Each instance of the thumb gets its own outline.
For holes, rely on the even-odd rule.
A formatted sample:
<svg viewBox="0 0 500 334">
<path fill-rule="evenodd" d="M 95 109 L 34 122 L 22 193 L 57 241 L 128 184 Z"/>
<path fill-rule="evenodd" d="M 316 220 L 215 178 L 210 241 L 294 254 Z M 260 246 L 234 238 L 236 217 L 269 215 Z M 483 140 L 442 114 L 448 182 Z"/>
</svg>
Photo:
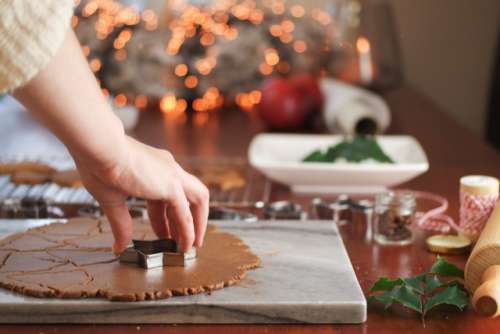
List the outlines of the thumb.
<svg viewBox="0 0 500 334">
<path fill-rule="evenodd" d="M 133 231 L 133 226 L 132 219 L 127 206 L 125 202 L 122 203 L 110 205 L 107 204 L 101 205 L 101 207 L 109 222 L 110 222 L 111 228 L 114 238 L 114 243 L 112 249 L 115 254 L 121 253 L 126 249 L 129 244 L 132 237 Z"/>
</svg>

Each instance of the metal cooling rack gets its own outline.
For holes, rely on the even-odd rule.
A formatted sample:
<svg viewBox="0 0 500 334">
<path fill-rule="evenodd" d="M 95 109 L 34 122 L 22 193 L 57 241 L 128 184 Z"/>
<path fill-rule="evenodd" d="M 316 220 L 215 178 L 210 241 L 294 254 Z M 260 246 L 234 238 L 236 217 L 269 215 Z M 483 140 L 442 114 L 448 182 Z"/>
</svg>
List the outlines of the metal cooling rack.
<svg viewBox="0 0 500 334">
<path fill-rule="evenodd" d="M 194 172 L 208 168 L 215 168 L 219 169 L 228 168 L 238 170 L 245 179 L 245 187 L 223 191 L 216 187 L 209 187 L 211 199 L 211 206 L 216 207 L 249 208 L 262 208 L 269 200 L 271 185 L 270 181 L 250 166 L 244 158 L 220 158 L 188 157 L 176 157 L 180 164 L 189 171 Z M 91 204 L 96 202 L 84 187 L 76 188 L 61 187 L 53 183 L 49 183 L 38 185 L 16 185 L 10 182 L 10 175 L 0 175 L 0 199 L 12 198 L 38 197 L 51 200 L 56 204 Z M 35 161 L 44 163 L 61 170 L 75 168 L 72 158 L 62 156 L 54 157 L 33 157 L 21 156 L 6 156 L 0 157 L 0 163 L 7 162 Z"/>
<path fill-rule="evenodd" d="M 269 202 L 271 187 L 271 181 L 262 174 L 250 166 L 246 159 L 237 157 L 214 158 L 200 157 L 190 157 L 176 156 L 176 160 L 180 163 L 182 167 L 197 176 L 197 171 L 211 168 L 222 169 L 226 168 L 236 170 L 242 175 L 245 180 L 245 184 L 243 187 L 224 191 L 217 187 L 209 186 L 210 196 L 211 200 L 210 203 L 212 207 L 249 208 L 261 208 Z"/>
<path fill-rule="evenodd" d="M 76 188 L 62 187 L 52 183 L 48 183 L 37 185 L 18 185 L 11 183 L 9 175 L 0 175 L 0 199 L 11 198 L 16 198 L 37 197 L 50 200 L 57 204 L 90 204 L 94 202 L 94 199 L 86 189 L 82 187 Z M 73 160 L 67 156 L 49 156 L 45 157 L 21 155 L 0 156 L 0 163 L 30 161 L 43 163 L 51 166 L 56 169 L 62 170 L 75 168 Z"/>
</svg>

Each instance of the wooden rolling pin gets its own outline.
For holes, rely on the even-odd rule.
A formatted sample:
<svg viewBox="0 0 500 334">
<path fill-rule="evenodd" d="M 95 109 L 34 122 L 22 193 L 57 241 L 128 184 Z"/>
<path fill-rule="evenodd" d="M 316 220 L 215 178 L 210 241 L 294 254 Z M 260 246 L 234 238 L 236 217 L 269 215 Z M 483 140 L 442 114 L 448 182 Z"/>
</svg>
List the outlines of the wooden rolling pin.
<svg viewBox="0 0 500 334">
<path fill-rule="evenodd" d="M 500 315 L 500 201 L 496 206 L 488 220 L 467 262 L 465 269 L 465 286 L 473 295 L 472 300 L 472 304 L 474 308 L 479 314 L 490 317 L 495 317 Z"/>
</svg>

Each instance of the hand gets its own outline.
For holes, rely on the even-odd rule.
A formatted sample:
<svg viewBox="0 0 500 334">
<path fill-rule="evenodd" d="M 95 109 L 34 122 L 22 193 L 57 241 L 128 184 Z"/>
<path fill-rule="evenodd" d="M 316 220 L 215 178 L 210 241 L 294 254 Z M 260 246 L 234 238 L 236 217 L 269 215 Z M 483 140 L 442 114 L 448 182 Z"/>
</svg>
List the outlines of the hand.
<svg viewBox="0 0 500 334">
<path fill-rule="evenodd" d="M 132 237 L 133 228 L 132 221 L 126 203 L 127 196 L 136 196 L 147 199 L 147 207 L 153 229 L 159 238 L 173 238 L 177 241 L 181 251 L 188 251 L 192 246 L 201 247 L 207 225 L 209 205 L 209 194 L 207 189 L 197 178 L 183 170 L 168 151 L 158 149 L 142 144 L 129 137 L 125 137 L 125 147 L 123 155 L 118 157 L 116 162 L 105 168 L 75 158 L 84 185 L 99 203 L 110 223 L 115 240 L 113 251 L 118 254 L 127 247 Z"/>
<path fill-rule="evenodd" d="M 208 217 L 208 190 L 193 176 L 184 171 L 175 161 L 169 152 L 153 148 L 138 142 L 125 135 L 121 122 L 114 114 L 102 93 L 81 51 L 81 47 L 73 31 L 69 31 L 62 45 L 46 67 L 37 74 L 25 85 L 15 90 L 14 95 L 45 125 L 66 145 L 74 158 L 85 185 L 99 203 L 110 222 L 115 241 L 113 251 L 120 252 L 126 248 L 132 236 L 132 220 L 126 205 L 126 198 L 131 195 L 148 199 L 148 209 L 153 229 L 160 238 L 169 237 L 176 239 L 182 251 L 187 251 L 193 244 L 198 247 L 202 245 Z"/>
</svg>

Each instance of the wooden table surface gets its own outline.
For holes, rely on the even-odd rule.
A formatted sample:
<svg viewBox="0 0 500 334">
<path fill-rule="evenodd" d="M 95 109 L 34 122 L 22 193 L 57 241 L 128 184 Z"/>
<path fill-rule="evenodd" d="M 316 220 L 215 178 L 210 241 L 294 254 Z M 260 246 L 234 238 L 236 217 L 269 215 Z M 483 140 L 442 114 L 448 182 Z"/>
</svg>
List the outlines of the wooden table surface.
<svg viewBox="0 0 500 334">
<path fill-rule="evenodd" d="M 465 174 L 482 174 L 500 177 L 500 154 L 480 139 L 469 132 L 444 113 L 433 103 L 411 88 L 403 87 L 384 95 L 393 112 L 393 123 L 389 133 L 413 135 L 419 140 L 427 153 L 430 163 L 430 171 L 402 187 L 433 192 L 447 197 L 450 202 L 450 214 L 457 219 L 458 205 L 458 179 Z M 86 325 L 0 326 L 0 333 L 60 333 L 74 331 L 85 333 L 105 332 L 110 333 L 249 333 L 391 333 L 491 333 L 500 332 L 500 319 L 491 320 L 478 317 L 470 307 L 464 312 L 447 309 L 439 309 L 429 315 L 424 328 L 417 314 L 399 309 L 385 311 L 379 306 L 369 304 L 368 309 L 368 321 L 360 325 L 155 325 L 92 326 Z M 214 157 L 225 156 L 244 157 L 251 138 L 264 129 L 256 117 L 235 111 L 208 118 L 198 117 L 191 120 L 174 120 L 157 112 L 144 114 L 134 135 L 146 143 L 171 150 L 175 154 Z M 416 241 L 413 245 L 405 247 L 380 247 L 367 240 L 363 234 L 347 225 L 340 229 L 361 286 L 365 292 L 379 276 L 407 276 L 424 272 L 436 257 L 425 250 L 422 233 L 418 232 Z M 290 199 L 308 205 L 310 198 L 291 194 L 285 186 L 273 185 L 271 199 Z M 450 256 L 448 260 L 464 267 L 466 256 Z"/>
</svg>

